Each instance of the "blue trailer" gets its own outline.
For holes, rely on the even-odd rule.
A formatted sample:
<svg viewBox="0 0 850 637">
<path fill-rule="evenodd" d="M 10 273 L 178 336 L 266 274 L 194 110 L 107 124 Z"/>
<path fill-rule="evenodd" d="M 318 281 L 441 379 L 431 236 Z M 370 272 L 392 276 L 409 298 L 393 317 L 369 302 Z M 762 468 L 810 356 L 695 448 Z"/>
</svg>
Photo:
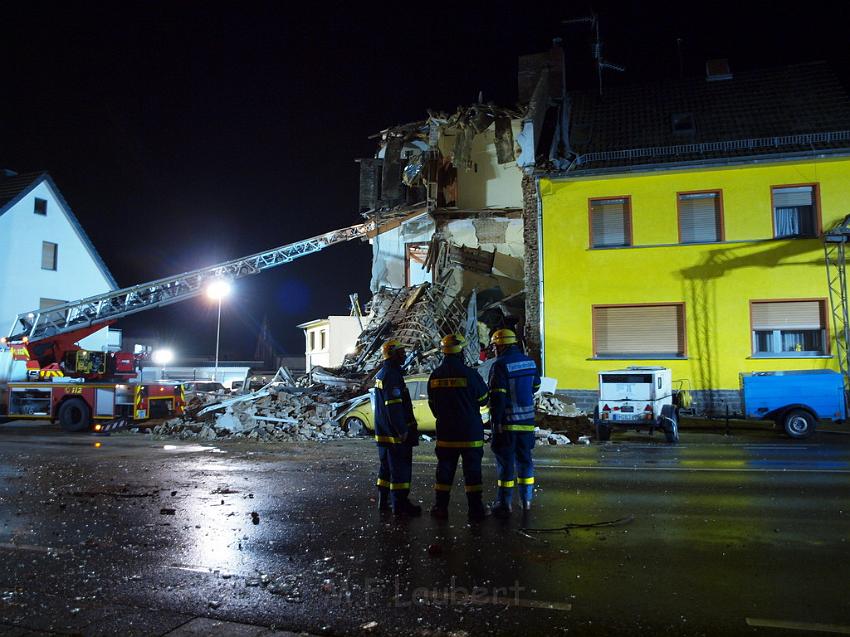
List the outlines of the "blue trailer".
<svg viewBox="0 0 850 637">
<path fill-rule="evenodd" d="M 843 379 L 840 373 L 830 370 L 806 370 L 802 371 L 757 372 L 741 374 L 741 391 L 745 418 L 773 420 L 792 438 L 802 439 L 813 435 L 818 419 L 839 422 L 846 421 L 846 405 Z"/>
</svg>

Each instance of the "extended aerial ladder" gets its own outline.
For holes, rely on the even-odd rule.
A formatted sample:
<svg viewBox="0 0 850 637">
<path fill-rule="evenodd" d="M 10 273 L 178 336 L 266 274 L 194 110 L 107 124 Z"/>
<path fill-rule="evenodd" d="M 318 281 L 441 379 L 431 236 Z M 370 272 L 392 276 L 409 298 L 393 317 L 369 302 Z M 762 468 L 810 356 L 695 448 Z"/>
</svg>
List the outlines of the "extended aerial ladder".
<svg viewBox="0 0 850 637">
<path fill-rule="evenodd" d="M 845 397 L 850 396 L 850 361 L 848 361 L 848 349 L 850 345 L 850 312 L 848 312 L 848 295 L 846 265 L 846 252 L 847 244 L 850 239 L 850 214 L 825 233 L 824 238 L 825 259 L 830 300 L 830 308 L 836 344 L 836 352 L 841 373 L 844 381 Z"/>
<path fill-rule="evenodd" d="M 71 343 L 126 316 L 193 298 L 204 293 L 211 282 L 222 279 L 233 280 L 255 274 L 291 262 L 300 257 L 312 254 L 330 246 L 363 237 L 375 227 L 373 221 L 340 229 L 307 239 L 215 265 L 67 303 L 20 314 L 15 318 L 6 338 L 0 340 L 0 344 L 33 343 L 48 341 Z"/>
</svg>

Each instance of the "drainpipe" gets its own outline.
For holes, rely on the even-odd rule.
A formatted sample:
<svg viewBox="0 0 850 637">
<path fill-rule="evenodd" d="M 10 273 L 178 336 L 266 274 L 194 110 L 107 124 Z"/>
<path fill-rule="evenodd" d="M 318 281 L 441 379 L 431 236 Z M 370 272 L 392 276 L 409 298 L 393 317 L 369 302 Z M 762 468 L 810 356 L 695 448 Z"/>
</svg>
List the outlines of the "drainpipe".
<svg viewBox="0 0 850 637">
<path fill-rule="evenodd" d="M 535 186 L 537 210 L 536 228 L 537 232 L 538 268 L 538 302 L 540 345 L 541 375 L 546 376 L 545 357 L 545 332 L 544 309 L 544 280 L 543 235 L 542 204 L 539 185 L 540 177 L 535 175 Z"/>
</svg>

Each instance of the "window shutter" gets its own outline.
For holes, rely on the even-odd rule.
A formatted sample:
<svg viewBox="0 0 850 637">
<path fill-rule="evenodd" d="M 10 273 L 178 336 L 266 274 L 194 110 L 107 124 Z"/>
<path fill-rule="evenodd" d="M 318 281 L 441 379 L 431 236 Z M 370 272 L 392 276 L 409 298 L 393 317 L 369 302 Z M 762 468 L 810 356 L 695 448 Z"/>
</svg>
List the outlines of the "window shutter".
<svg viewBox="0 0 850 637">
<path fill-rule="evenodd" d="M 821 301 L 794 301 L 790 302 L 752 303 L 752 325 L 754 330 L 774 330 L 778 329 L 793 330 L 818 330 L 823 329 L 822 311 Z"/>
<path fill-rule="evenodd" d="M 663 305 L 659 306 L 617 307 L 594 308 L 594 326 L 596 341 L 596 356 L 606 356 L 622 354 L 675 356 L 684 354 L 684 340 L 683 307 L 678 305 Z"/>
<path fill-rule="evenodd" d="M 791 208 L 805 206 L 814 206 L 813 186 L 804 186 L 802 187 L 778 188 L 773 190 L 775 208 Z"/>
<path fill-rule="evenodd" d="M 592 239 L 593 247 L 620 246 L 628 245 L 629 229 L 627 215 L 627 203 L 625 199 L 594 200 L 591 205 L 592 233 Z"/>
<path fill-rule="evenodd" d="M 51 270 L 56 270 L 56 254 L 57 244 L 49 242 L 42 242 L 42 269 Z"/>
<path fill-rule="evenodd" d="M 713 242 L 720 240 L 720 230 L 719 198 L 717 193 L 696 193 L 679 196 L 679 215 L 681 243 Z"/>
</svg>

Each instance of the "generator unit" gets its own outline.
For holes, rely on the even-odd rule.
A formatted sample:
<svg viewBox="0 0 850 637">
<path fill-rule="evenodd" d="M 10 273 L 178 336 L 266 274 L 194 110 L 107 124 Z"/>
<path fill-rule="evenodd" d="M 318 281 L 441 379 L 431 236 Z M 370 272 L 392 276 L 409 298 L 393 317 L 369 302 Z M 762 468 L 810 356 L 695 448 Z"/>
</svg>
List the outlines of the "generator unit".
<svg viewBox="0 0 850 637">
<path fill-rule="evenodd" d="M 667 442 L 674 443 L 678 442 L 678 412 L 673 401 L 672 374 L 670 368 L 651 366 L 631 366 L 624 369 L 599 372 L 599 402 L 594 411 L 594 420 L 598 440 L 603 441 L 609 440 L 613 428 L 647 429 L 651 432 L 656 428 L 664 431 Z"/>
</svg>

